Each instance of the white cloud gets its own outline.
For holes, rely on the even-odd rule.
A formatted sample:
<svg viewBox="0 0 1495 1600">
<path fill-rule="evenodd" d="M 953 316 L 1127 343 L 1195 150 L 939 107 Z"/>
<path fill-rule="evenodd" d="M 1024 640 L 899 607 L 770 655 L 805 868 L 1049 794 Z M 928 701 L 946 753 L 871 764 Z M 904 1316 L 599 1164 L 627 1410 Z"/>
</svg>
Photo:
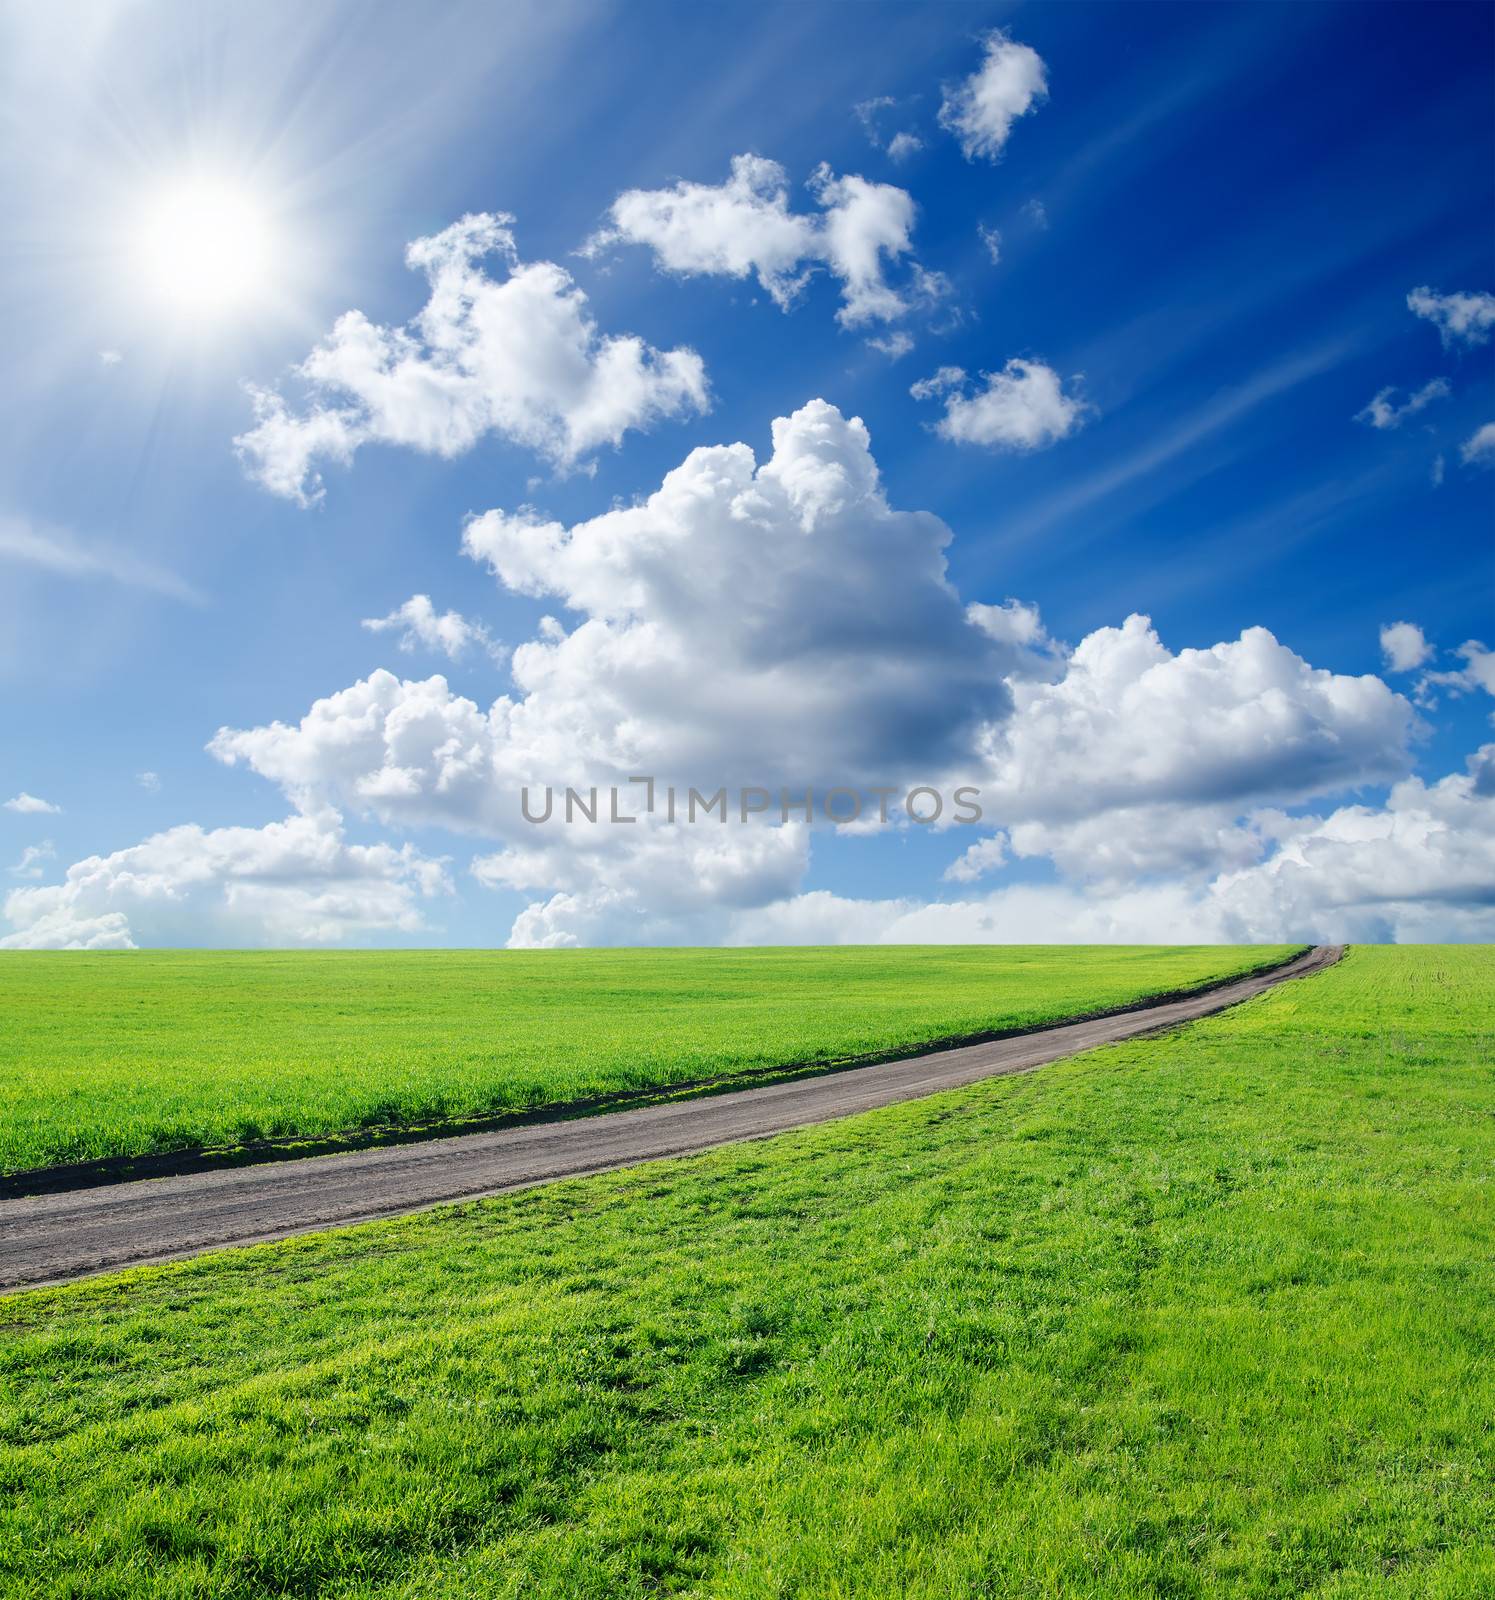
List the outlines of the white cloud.
<svg viewBox="0 0 1495 1600">
<path fill-rule="evenodd" d="M 912 397 L 920 400 L 935 397 L 961 385 L 966 377 L 964 369 L 954 365 L 944 365 L 928 378 L 917 381 L 911 385 L 909 391 Z"/>
<path fill-rule="evenodd" d="M 1395 777 L 1406 768 L 1406 746 L 1415 725 L 1411 707 L 1378 677 L 1341 675 L 1311 666 L 1261 627 L 1247 628 L 1236 641 L 1170 653 L 1145 617 L 1133 615 L 1121 626 L 1098 629 L 1079 642 L 1057 680 L 1014 683 L 1015 715 L 999 728 L 986 753 L 996 773 L 995 807 L 1014 817 L 1043 821 L 1144 804 L 1171 803 L 1243 805 L 1270 796 L 1295 799 Z"/>
<path fill-rule="evenodd" d="M 1000 263 L 1002 236 L 997 228 L 978 223 L 977 228 L 978 235 L 991 263 L 995 265 Z"/>
<path fill-rule="evenodd" d="M 483 709 L 436 677 L 408 683 L 384 671 L 315 703 L 300 723 L 219 732 L 212 752 L 280 784 L 301 814 L 263 829 L 174 829 L 112 856 L 76 863 L 62 884 L 15 889 L 5 903 L 15 945 L 316 941 L 419 928 L 423 900 L 447 887 L 442 864 L 406 848 L 347 844 L 337 813 L 350 810 L 394 825 L 435 825 L 494 841 L 472 867 L 480 884 L 532 897 L 509 932 L 514 945 L 862 938 L 890 940 L 1488 936 L 1495 750 L 1487 746 L 1465 775 L 1431 785 L 1405 778 L 1414 711 L 1381 680 L 1317 670 L 1260 628 L 1209 648 L 1170 652 L 1143 617 L 1091 633 L 1072 650 L 1051 639 L 1032 605 L 964 603 L 946 578 L 943 523 L 887 504 L 864 426 L 821 401 L 775 423 L 772 456 L 760 465 L 746 444 L 694 450 L 648 499 L 569 527 L 528 512 L 489 511 L 467 523 L 464 548 L 516 593 L 552 598 L 571 620 L 547 619 L 513 657 L 514 691 Z M 1010 859 L 1048 861 L 1059 882 L 1004 885 L 958 901 L 853 901 L 803 889 L 814 833 L 802 820 L 608 823 L 604 786 L 645 773 L 683 789 L 976 782 L 987 832 L 961 839 L 948 883 L 1002 875 Z M 545 784 L 603 787 L 603 815 L 594 824 L 524 821 L 520 791 Z M 1471 642 L 1446 687 L 1495 689 L 1495 656 Z M 1344 793 L 1390 782 L 1386 805 L 1344 805 Z M 1411 661 L 1417 640 L 1389 631 L 1399 660 Z M 1338 807 L 1324 816 L 1289 814 L 1323 799 Z"/>
<path fill-rule="evenodd" d="M 911 352 L 915 343 L 913 337 L 903 330 L 898 330 L 881 337 L 874 337 L 867 340 L 869 347 L 885 355 L 891 360 L 896 361 Z"/>
<path fill-rule="evenodd" d="M 364 619 L 361 626 L 373 632 L 395 631 L 399 634 L 398 645 L 402 651 L 412 652 L 418 647 L 442 653 L 454 660 L 461 658 L 469 649 L 477 649 L 500 661 L 506 653 L 501 645 L 491 639 L 483 625 L 471 621 L 454 611 L 438 613 L 428 595 L 416 593 L 385 617 Z"/>
<path fill-rule="evenodd" d="M 387 328 L 352 310 L 339 317 L 329 337 L 294 371 L 308 391 L 307 408 L 296 413 L 278 392 L 251 387 L 257 425 L 234 441 L 247 470 L 269 490 L 307 506 L 322 497 L 320 462 L 347 463 L 365 443 L 398 445 L 446 457 L 459 456 L 490 431 L 533 450 L 563 468 L 657 420 L 707 409 L 707 380 L 701 357 L 687 347 L 658 351 L 634 336 L 602 335 L 587 309 L 586 297 L 564 270 L 551 262 L 521 262 L 505 214 L 476 214 L 408 247 L 407 265 L 426 274 L 431 295 L 408 328 Z M 490 276 L 481 263 L 491 256 L 503 261 L 504 277 Z"/>
<path fill-rule="evenodd" d="M 1468 770 L 1430 785 L 1411 778 L 1392 786 L 1385 806 L 1346 805 L 1320 818 L 1261 814 L 1249 821 L 1262 859 L 1209 876 L 1128 884 L 1021 884 L 1002 887 L 980 898 L 921 904 L 916 898 L 861 902 L 816 891 L 734 914 L 727 923 L 726 943 L 923 943 L 1430 942 L 1495 940 L 1495 746 L 1487 745 L 1468 761 Z"/>
<path fill-rule="evenodd" d="M 1452 391 L 1447 379 L 1439 377 L 1433 379 L 1412 394 L 1399 407 L 1394 400 L 1396 387 L 1388 386 L 1379 391 L 1353 420 L 1367 423 L 1378 430 L 1397 429 L 1408 417 L 1416 415 L 1437 399 L 1446 398 Z"/>
<path fill-rule="evenodd" d="M 1006 834 L 999 833 L 985 837 L 970 846 L 943 872 L 944 881 L 971 882 L 1003 866 L 1007 859 L 1007 839 Z"/>
<path fill-rule="evenodd" d="M 1014 41 L 1004 32 L 996 29 L 986 36 L 984 60 L 976 72 L 958 85 L 946 89 L 939 114 L 940 125 L 956 136 L 967 159 L 998 160 L 1014 122 L 1048 97 L 1045 63 L 1031 47 Z"/>
<path fill-rule="evenodd" d="M 1082 426 L 1089 407 L 1072 392 L 1066 393 L 1060 375 L 1041 361 L 1013 358 L 1000 372 L 982 374 L 984 386 L 969 394 L 959 390 L 966 377 L 959 368 L 941 368 L 933 377 L 913 386 L 910 392 L 919 400 L 943 393 L 947 395 L 944 415 L 934 430 L 949 441 L 1022 451 L 1044 448 L 1066 437 Z"/>
<path fill-rule="evenodd" d="M 903 129 L 886 136 L 883 130 L 888 114 L 897 110 L 899 102 L 890 96 L 880 96 L 859 103 L 853 109 L 871 145 L 875 148 L 883 151 L 895 162 L 907 161 L 923 147 L 924 142 L 914 131 Z"/>
<path fill-rule="evenodd" d="M 1381 626 L 1379 637 L 1380 645 L 1388 670 L 1400 673 L 1413 671 L 1432 658 L 1433 650 L 1419 626 L 1405 621 Z"/>
<path fill-rule="evenodd" d="M 760 466 L 747 444 L 695 449 L 646 501 L 568 527 L 527 512 L 490 511 L 468 522 L 463 547 L 517 594 L 552 598 L 579 618 L 570 628 L 553 619 L 511 656 L 517 695 L 500 697 L 486 710 L 451 693 L 443 677 L 408 684 L 383 671 L 316 704 L 299 725 L 220 732 L 212 750 L 278 782 L 301 803 L 347 806 L 400 823 L 438 822 L 502 835 L 515 826 L 522 783 L 611 781 L 638 773 L 703 785 L 928 781 L 967 760 L 979 728 L 1010 705 L 1005 676 L 1025 665 L 1030 641 L 1000 638 L 969 620 L 944 571 L 948 529 L 934 516 L 889 507 L 862 423 L 817 400 L 773 425 L 773 455 Z"/>
<path fill-rule="evenodd" d="M 1478 640 L 1469 640 L 1452 653 L 1464 661 L 1464 665 L 1461 669 L 1425 673 L 1419 683 L 1419 697 L 1425 697 L 1430 688 L 1441 688 L 1457 696 L 1467 692 L 1482 691 L 1495 696 L 1495 653 Z"/>
<path fill-rule="evenodd" d="M 1413 777 L 1393 786 L 1385 807 L 1351 806 L 1291 825 L 1274 854 L 1258 865 L 1220 878 L 1209 890 L 1227 936 L 1238 939 L 1286 938 L 1433 942 L 1495 938 L 1495 746 L 1486 746 L 1471 759 L 1468 774 L 1450 776 L 1431 786 Z"/>
<path fill-rule="evenodd" d="M 1430 321 L 1437 327 L 1445 347 L 1460 343 L 1475 345 L 1487 343 L 1495 326 L 1495 296 L 1487 292 L 1457 292 L 1445 295 L 1423 286 L 1413 289 L 1407 296 L 1407 306 L 1417 317 Z"/>
<path fill-rule="evenodd" d="M 117 547 L 103 543 L 85 543 L 64 529 L 43 527 L 28 520 L 0 515 L 0 561 L 12 561 L 64 577 L 86 580 L 104 579 L 193 603 L 201 603 L 202 595 L 178 576 Z"/>
<path fill-rule="evenodd" d="M 1113 806 L 1091 814 L 1012 823 L 1009 834 L 1012 857 L 1046 859 L 1070 880 L 1121 894 L 1139 882 L 1189 882 L 1226 868 L 1243 867 L 1261 858 L 1262 842 L 1240 818 L 1240 802 L 1207 803 L 1162 801 Z"/>
<path fill-rule="evenodd" d="M 27 846 L 23 849 L 18 862 L 9 869 L 10 875 L 25 879 L 41 879 L 44 875 L 44 863 L 54 859 L 57 854 L 52 840 L 44 840 L 40 844 Z"/>
<path fill-rule="evenodd" d="M 1416 716 L 1378 677 L 1348 677 L 1312 667 L 1261 628 L 1205 650 L 1168 651 L 1144 617 L 1092 633 L 1072 651 L 1050 638 L 1032 605 L 963 603 L 946 579 L 943 524 L 887 505 L 864 427 L 820 400 L 775 423 L 773 456 L 760 465 L 745 444 L 694 450 L 650 498 L 569 527 L 528 512 L 491 511 L 468 521 L 463 545 L 515 593 L 555 599 L 575 620 L 548 619 L 512 656 L 515 690 L 484 710 L 437 678 L 407 683 L 384 671 L 315 703 L 299 724 L 220 731 L 211 750 L 274 781 L 310 816 L 329 806 L 404 826 L 435 825 L 496 840 L 499 848 L 473 865 L 480 883 L 536 896 L 511 930 L 511 943 L 702 942 L 824 934 L 830 916 L 870 937 L 1124 937 L 1151 918 L 1175 918 L 1165 938 L 1226 937 L 1212 882 L 1265 864 L 1283 844 L 1279 809 L 1402 777 Z M 638 773 L 687 789 L 928 783 L 979 785 L 989 834 L 967 843 L 949 881 L 1002 872 L 1004 856 L 1048 859 L 1069 883 L 939 907 L 903 900 L 858 906 L 801 890 L 813 836 L 802 822 L 564 823 L 529 824 L 520 813 L 523 787 L 598 785 L 604 818 L 607 787 Z"/>
<path fill-rule="evenodd" d="M 819 260 L 818 218 L 789 211 L 787 176 L 779 163 L 747 153 L 732 158 L 730 177 L 716 187 L 682 180 L 670 189 L 625 191 L 610 207 L 610 226 L 593 237 L 585 248 L 591 254 L 615 242 L 641 243 L 653 249 L 661 268 L 684 275 L 722 275 L 740 279 L 754 276 L 780 307 L 787 309 L 807 281 L 805 263 Z"/>
<path fill-rule="evenodd" d="M 22 814 L 61 814 L 62 807 L 23 791 L 4 803 L 5 809 Z"/>
<path fill-rule="evenodd" d="M 966 607 L 966 617 L 969 622 L 1012 652 L 1009 674 L 1010 679 L 1035 678 L 1052 679 L 1062 671 L 1069 650 L 1047 634 L 1037 606 L 1010 598 L 1001 604 L 972 603 Z"/>
<path fill-rule="evenodd" d="M 158 792 L 161 786 L 161 780 L 156 772 L 147 770 L 136 774 L 136 782 L 141 788 L 151 792 Z"/>
<path fill-rule="evenodd" d="M 1465 464 L 1480 467 L 1488 467 L 1495 466 L 1495 421 L 1481 426 L 1461 447 L 1461 459 Z"/>
<path fill-rule="evenodd" d="M 99 360 L 101 365 L 107 368 L 117 366 L 124 361 L 123 353 L 116 349 L 105 348 L 99 351 Z"/>
<path fill-rule="evenodd" d="M 1445 479 L 1446 465 L 1444 453 L 1439 452 L 1435 457 L 1430 470 L 1430 484 L 1435 488 L 1441 487 Z"/>
<path fill-rule="evenodd" d="M 532 837 L 472 864 L 475 877 L 489 888 L 554 891 L 524 909 L 513 926 L 508 944 L 522 948 L 629 943 L 652 944 L 690 943 L 720 936 L 720 929 L 740 909 L 772 904 L 797 893 L 809 862 L 809 830 L 799 821 L 776 825 L 733 822 L 682 828 L 641 824 L 625 828 L 602 824 L 563 830 L 531 828 Z"/>
<path fill-rule="evenodd" d="M 1014 855 L 1049 857 L 1069 876 L 1113 883 L 1154 874 L 1195 875 L 1260 854 L 1239 820 L 1254 807 L 1297 802 L 1395 778 L 1405 772 L 1416 717 L 1409 703 L 1375 676 L 1348 677 L 1312 667 L 1260 627 L 1246 630 L 1237 641 L 1170 654 L 1145 617 L 1132 616 L 1119 628 L 1096 629 L 1067 656 L 1062 675 L 1011 680 L 1014 714 L 991 728 L 984 744 L 983 806 L 989 819 L 1008 828 Z"/>
<path fill-rule="evenodd" d="M 843 303 L 837 320 L 848 327 L 898 319 L 946 291 L 943 279 L 913 267 L 908 283 L 897 289 L 887 282 L 886 267 L 909 255 L 916 207 L 907 191 L 852 175 L 837 178 L 823 162 L 806 185 L 821 208 L 820 216 L 790 211 L 786 172 L 779 163 L 747 153 L 733 158 L 729 179 L 715 186 L 681 180 L 671 188 L 626 191 L 612 203 L 608 225 L 583 247 L 589 255 L 617 242 L 651 247 L 660 268 L 683 275 L 716 275 L 756 279 L 782 310 L 791 307 L 817 266 L 824 266 L 840 281 Z"/>
<path fill-rule="evenodd" d="M 62 884 L 13 890 L 3 908 L 15 932 L 0 940 L 0 949 L 115 949 L 151 945 L 331 943 L 383 931 L 416 932 L 425 926 L 418 902 L 450 888 L 443 864 L 406 847 L 350 845 L 335 814 L 295 816 L 259 829 L 177 827 L 107 856 L 93 856 L 71 865 Z"/>
</svg>

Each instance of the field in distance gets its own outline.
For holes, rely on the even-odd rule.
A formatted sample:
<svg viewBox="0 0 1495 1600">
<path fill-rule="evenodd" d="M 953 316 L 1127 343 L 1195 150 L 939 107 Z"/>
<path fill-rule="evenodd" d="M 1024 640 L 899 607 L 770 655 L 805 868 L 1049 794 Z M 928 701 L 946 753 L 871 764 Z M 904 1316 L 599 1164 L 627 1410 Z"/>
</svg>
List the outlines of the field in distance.
<svg viewBox="0 0 1495 1600">
<path fill-rule="evenodd" d="M 1214 981 L 1284 959 L 1297 947 L 930 947 L 915 946 L 730 950 L 20 953 L 0 956 L 0 1173 L 86 1160 L 485 1117 L 610 1093 L 659 1089 L 707 1078 L 871 1057 L 988 1031 L 1039 1025 Z"/>
<path fill-rule="evenodd" d="M 245 1599 L 269 1593 L 466 1600 L 642 1600 L 648 1596 L 1031 1597 L 1314 1596 L 1316 1600 L 1456 1600 L 1495 1593 L 1492 1316 L 1495 1299 L 1495 950 L 1355 948 L 1340 965 L 1188 1027 L 775 1139 L 425 1214 L 5 1299 L 0 1351 L 0 1583 L 5 1593 Z"/>
</svg>

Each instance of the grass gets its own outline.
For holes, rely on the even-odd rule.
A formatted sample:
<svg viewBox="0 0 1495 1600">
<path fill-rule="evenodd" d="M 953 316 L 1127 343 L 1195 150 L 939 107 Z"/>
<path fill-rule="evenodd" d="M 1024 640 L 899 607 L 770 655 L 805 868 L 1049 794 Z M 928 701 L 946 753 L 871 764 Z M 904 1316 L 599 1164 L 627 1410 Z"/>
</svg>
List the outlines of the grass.
<svg viewBox="0 0 1495 1600">
<path fill-rule="evenodd" d="M 1449 1600 L 1495 1593 L 1495 1195 L 1495 950 L 1354 949 L 1341 966 L 1186 1029 L 779 1139 L 406 1219 L 0 1301 L 0 1586 L 15 1595 L 541 1597 L 1043 1597 L 1236 1596 Z"/>
<path fill-rule="evenodd" d="M 1151 993 L 1196 985 L 1280 958 L 1292 947 L 921 948 L 514 952 L 492 951 L 5 953 L 0 961 L 0 1173 L 94 1159 L 490 1116 L 603 1094 L 673 1085 L 707 1077 L 875 1055 L 975 1032 L 1025 1026 L 1124 1004 Z"/>
</svg>

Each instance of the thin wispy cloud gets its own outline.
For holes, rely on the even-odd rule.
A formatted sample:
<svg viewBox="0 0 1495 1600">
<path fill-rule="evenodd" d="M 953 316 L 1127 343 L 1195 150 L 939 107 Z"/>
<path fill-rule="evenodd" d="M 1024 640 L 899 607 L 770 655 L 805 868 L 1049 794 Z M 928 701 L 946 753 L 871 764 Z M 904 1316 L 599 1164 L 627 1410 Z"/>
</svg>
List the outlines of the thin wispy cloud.
<svg viewBox="0 0 1495 1600">
<path fill-rule="evenodd" d="M 1338 340 L 1270 366 L 1239 385 L 1226 390 L 1171 431 L 1052 496 L 1016 523 L 1011 535 L 1016 543 L 1031 539 L 1137 481 L 1147 477 L 1234 424 L 1271 399 L 1333 368 L 1353 348 L 1350 340 Z"/>
<path fill-rule="evenodd" d="M 9 868 L 10 876 L 32 881 L 39 880 L 45 875 L 46 863 L 56 859 L 55 844 L 50 840 L 45 840 L 38 844 L 26 846 L 15 864 Z"/>
<path fill-rule="evenodd" d="M 1414 392 L 1399 405 L 1394 398 L 1399 391 L 1391 385 L 1381 389 L 1353 420 L 1365 423 L 1379 430 L 1397 429 L 1407 419 L 1418 414 L 1435 401 L 1449 396 L 1452 392 L 1449 382 L 1438 376 Z"/>
<path fill-rule="evenodd" d="M 0 517 L 0 561 L 32 567 L 61 577 L 87 581 L 107 581 L 142 589 L 194 605 L 206 603 L 202 593 L 176 574 L 138 558 L 116 546 L 96 541 L 85 542 L 64 529 L 46 527 L 17 517 Z"/>
</svg>

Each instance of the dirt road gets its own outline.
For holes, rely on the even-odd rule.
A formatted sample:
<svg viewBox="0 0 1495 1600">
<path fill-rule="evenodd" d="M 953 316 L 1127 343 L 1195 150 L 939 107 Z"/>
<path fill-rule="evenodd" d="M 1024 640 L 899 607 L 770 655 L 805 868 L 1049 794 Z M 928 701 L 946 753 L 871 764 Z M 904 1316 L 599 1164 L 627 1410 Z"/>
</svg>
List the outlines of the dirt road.
<svg viewBox="0 0 1495 1600">
<path fill-rule="evenodd" d="M 1320 946 L 1282 967 L 1197 994 L 1111 1015 L 919 1056 L 747 1089 L 604 1114 L 253 1167 L 188 1174 L 0 1201 L 0 1291 L 63 1281 L 111 1270 L 409 1212 L 766 1136 L 962 1086 L 987 1077 L 1024 1072 L 1079 1051 L 1196 1019 L 1251 998 L 1276 984 L 1320 970 L 1338 959 L 1343 947 Z"/>
</svg>

